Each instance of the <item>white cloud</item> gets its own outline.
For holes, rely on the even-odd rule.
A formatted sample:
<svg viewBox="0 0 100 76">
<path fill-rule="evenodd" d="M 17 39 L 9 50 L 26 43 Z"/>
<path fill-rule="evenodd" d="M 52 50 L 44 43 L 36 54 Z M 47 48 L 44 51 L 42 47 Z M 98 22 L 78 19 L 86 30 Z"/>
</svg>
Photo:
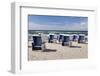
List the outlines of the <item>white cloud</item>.
<svg viewBox="0 0 100 76">
<path fill-rule="evenodd" d="M 52 24 L 48 25 L 38 24 L 31 22 L 29 22 L 29 29 L 32 30 L 54 30 L 59 29 L 63 29 L 63 27 L 61 26 L 57 27 L 59 26 L 55 23 L 54 24 L 52 23 L 54 25 L 50 26 Z"/>
<path fill-rule="evenodd" d="M 50 25 L 45 25 L 39 24 L 33 22 L 29 22 L 29 30 L 87 30 L 87 26 L 88 27 L 86 23 L 84 22 L 79 23 L 81 24 L 77 23 L 73 23 L 73 25 L 67 25 L 67 24 L 62 26 L 61 24 L 61 26 L 59 25 L 58 27 L 57 23 L 55 23 L 53 24 L 52 22 Z M 50 26 L 52 23 L 53 25 L 51 26 Z M 59 24 L 59 23 L 58 22 L 58 24 Z"/>
</svg>

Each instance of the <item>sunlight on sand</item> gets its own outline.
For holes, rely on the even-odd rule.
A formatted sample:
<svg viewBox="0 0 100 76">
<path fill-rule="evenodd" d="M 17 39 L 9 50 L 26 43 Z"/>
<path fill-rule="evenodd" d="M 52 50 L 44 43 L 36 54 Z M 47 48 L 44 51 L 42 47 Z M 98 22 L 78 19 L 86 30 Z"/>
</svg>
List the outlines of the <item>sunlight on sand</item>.
<svg viewBox="0 0 100 76">
<path fill-rule="evenodd" d="M 88 58 L 88 44 L 79 44 L 76 42 L 72 42 L 72 46 L 71 47 L 67 46 L 63 46 L 59 43 L 50 43 L 46 42 L 45 46 L 46 44 L 46 49 L 54 49 L 57 51 L 49 51 L 45 52 L 47 51 L 43 52 L 42 50 L 34 50 L 32 51 L 31 41 L 29 41 L 28 53 L 29 55 L 28 54 L 29 58 L 27 59 L 32 60 L 49 60 L 64 59 L 74 59 L 78 58 L 76 59 L 81 58 Z"/>
</svg>

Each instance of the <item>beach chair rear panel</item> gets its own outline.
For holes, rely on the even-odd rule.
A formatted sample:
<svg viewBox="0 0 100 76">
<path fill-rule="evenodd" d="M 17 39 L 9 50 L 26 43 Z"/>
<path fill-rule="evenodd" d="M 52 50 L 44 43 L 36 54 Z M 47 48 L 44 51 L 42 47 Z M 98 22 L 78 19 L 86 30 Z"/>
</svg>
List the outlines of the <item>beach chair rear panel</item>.
<svg viewBox="0 0 100 76">
<path fill-rule="evenodd" d="M 35 36 L 34 38 L 33 36 L 34 45 L 36 45 L 41 46 L 42 42 L 42 41 L 41 37 Z"/>
<path fill-rule="evenodd" d="M 70 38 L 69 36 L 63 36 L 63 42 L 67 42 L 71 39 Z"/>
<path fill-rule="evenodd" d="M 54 35 L 50 35 L 50 40 L 53 40 L 54 39 Z"/>
</svg>

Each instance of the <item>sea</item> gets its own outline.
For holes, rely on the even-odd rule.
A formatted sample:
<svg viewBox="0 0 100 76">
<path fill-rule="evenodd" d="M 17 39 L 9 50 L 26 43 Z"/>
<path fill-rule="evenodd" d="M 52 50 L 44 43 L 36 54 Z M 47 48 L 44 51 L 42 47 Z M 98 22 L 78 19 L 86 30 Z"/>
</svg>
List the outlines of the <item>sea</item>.
<svg viewBox="0 0 100 76">
<path fill-rule="evenodd" d="M 40 34 L 41 35 L 43 39 L 41 40 L 46 41 L 48 40 L 48 35 L 51 34 L 55 34 L 55 40 L 59 34 L 71 34 L 69 35 L 74 34 L 83 34 L 87 36 L 88 36 L 88 31 L 79 31 L 65 30 L 28 30 L 28 40 L 30 41 L 34 40 L 32 38 L 33 35 L 39 35 Z"/>
<path fill-rule="evenodd" d="M 28 34 L 40 34 L 38 33 L 49 34 L 51 33 L 56 34 L 83 34 L 88 35 L 88 31 L 84 31 L 76 30 L 28 30 Z"/>
</svg>

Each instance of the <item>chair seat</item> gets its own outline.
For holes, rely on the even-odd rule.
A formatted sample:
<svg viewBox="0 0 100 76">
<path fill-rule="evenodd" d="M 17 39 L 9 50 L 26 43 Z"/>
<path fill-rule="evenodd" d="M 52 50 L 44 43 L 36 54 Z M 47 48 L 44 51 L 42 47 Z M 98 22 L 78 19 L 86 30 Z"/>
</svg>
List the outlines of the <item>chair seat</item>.
<svg viewBox="0 0 100 76">
<path fill-rule="evenodd" d="M 35 46 L 37 45 L 33 46 L 39 48 L 37 47 L 42 47 L 40 46 Z"/>
</svg>

